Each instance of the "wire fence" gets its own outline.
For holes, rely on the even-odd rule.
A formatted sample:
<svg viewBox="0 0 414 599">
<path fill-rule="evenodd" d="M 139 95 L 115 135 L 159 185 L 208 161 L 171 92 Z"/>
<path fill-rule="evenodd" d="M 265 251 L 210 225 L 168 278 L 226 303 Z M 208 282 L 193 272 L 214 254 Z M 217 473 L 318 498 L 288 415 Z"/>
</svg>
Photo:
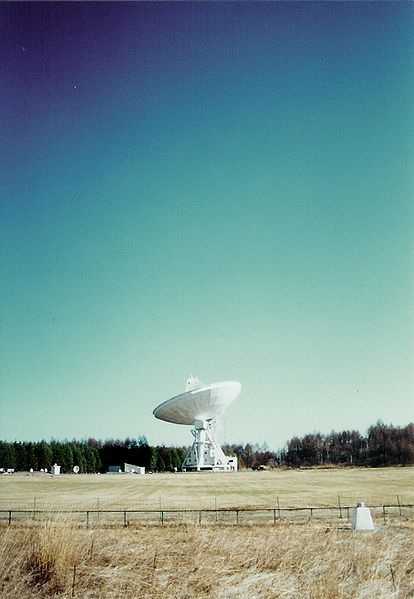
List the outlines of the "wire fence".
<svg viewBox="0 0 414 599">
<path fill-rule="evenodd" d="M 316 520 L 337 525 L 350 526 L 354 506 L 340 505 L 325 507 L 316 506 L 296 507 L 251 507 L 204 509 L 83 509 L 78 510 L 32 509 L 0 509 L 0 525 L 9 526 L 16 524 L 28 524 L 32 525 L 36 523 L 67 520 L 74 524 L 87 527 L 124 526 L 183 524 L 206 525 L 237 525 L 276 524 L 282 522 L 290 522 L 295 523 Z M 375 524 L 386 524 L 398 519 L 410 520 L 414 518 L 414 504 L 403 504 L 399 502 L 397 504 L 369 505 Z"/>
</svg>

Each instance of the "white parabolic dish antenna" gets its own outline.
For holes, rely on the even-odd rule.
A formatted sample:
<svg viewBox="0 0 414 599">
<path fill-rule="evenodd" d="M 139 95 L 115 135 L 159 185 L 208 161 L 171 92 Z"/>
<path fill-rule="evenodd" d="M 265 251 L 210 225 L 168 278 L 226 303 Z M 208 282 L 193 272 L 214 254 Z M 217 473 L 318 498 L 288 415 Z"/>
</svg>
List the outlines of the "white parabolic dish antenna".
<svg viewBox="0 0 414 599">
<path fill-rule="evenodd" d="M 153 413 L 155 417 L 168 422 L 186 425 L 193 425 L 195 420 L 211 420 L 219 417 L 236 397 L 239 393 L 242 385 L 238 382 L 231 381 L 218 383 L 191 390 L 176 396 L 162 403 L 155 409 Z"/>
<path fill-rule="evenodd" d="M 204 385 L 196 377 L 190 377 L 187 383 L 185 392 L 164 402 L 154 409 L 153 413 L 156 418 L 169 422 L 177 424 L 194 426 L 192 433 L 194 437 L 194 442 L 182 466 L 183 470 L 237 470 L 237 458 L 225 456 L 214 435 L 214 429 L 218 419 L 241 391 L 241 383 L 234 381 L 230 381 Z"/>
</svg>

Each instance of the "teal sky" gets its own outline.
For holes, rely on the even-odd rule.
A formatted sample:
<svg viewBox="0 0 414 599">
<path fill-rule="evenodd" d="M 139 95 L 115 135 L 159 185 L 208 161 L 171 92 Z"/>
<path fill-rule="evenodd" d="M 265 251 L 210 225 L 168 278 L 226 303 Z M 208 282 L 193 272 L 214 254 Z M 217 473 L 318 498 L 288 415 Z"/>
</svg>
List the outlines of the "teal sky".
<svg viewBox="0 0 414 599">
<path fill-rule="evenodd" d="M 147 3 L 1 3 L 1 217 L 1 354 L 0 439 L 103 438 L 146 435 L 151 444 L 187 444 L 192 439 L 187 428 L 155 421 L 151 411 L 157 404 L 182 391 L 190 373 L 207 383 L 233 379 L 242 382 L 242 393 L 226 413 L 219 437 L 229 442 L 265 442 L 278 449 L 291 435 L 351 428 L 363 431 L 378 419 L 402 426 L 413 420 L 414 278 L 413 230 L 414 154 L 414 4 L 397 2 Z"/>
</svg>

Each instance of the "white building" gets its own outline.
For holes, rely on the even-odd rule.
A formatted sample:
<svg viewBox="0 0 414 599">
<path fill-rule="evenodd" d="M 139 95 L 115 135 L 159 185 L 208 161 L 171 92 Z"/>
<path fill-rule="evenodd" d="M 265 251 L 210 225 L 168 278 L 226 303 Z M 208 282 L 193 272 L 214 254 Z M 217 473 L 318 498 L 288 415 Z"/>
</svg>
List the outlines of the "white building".
<svg viewBox="0 0 414 599">
<path fill-rule="evenodd" d="M 133 473 L 143 475 L 145 474 L 145 467 L 138 466 L 126 463 L 124 463 L 124 472 L 127 473 Z"/>
</svg>

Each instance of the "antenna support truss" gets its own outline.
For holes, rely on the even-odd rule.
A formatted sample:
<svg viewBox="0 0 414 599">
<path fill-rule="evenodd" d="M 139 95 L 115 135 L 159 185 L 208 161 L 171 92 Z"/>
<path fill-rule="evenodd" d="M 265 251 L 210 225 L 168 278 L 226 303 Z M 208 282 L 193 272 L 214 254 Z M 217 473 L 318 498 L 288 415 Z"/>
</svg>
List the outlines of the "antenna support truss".
<svg viewBox="0 0 414 599">
<path fill-rule="evenodd" d="M 217 427 L 217 421 L 212 419 L 210 420 L 194 420 L 194 429 L 191 431 L 194 438 L 194 441 L 182 465 L 182 471 L 202 471 L 206 470 L 221 471 L 237 471 L 237 457 L 230 457 L 225 455 L 215 436 L 215 431 Z"/>
</svg>

